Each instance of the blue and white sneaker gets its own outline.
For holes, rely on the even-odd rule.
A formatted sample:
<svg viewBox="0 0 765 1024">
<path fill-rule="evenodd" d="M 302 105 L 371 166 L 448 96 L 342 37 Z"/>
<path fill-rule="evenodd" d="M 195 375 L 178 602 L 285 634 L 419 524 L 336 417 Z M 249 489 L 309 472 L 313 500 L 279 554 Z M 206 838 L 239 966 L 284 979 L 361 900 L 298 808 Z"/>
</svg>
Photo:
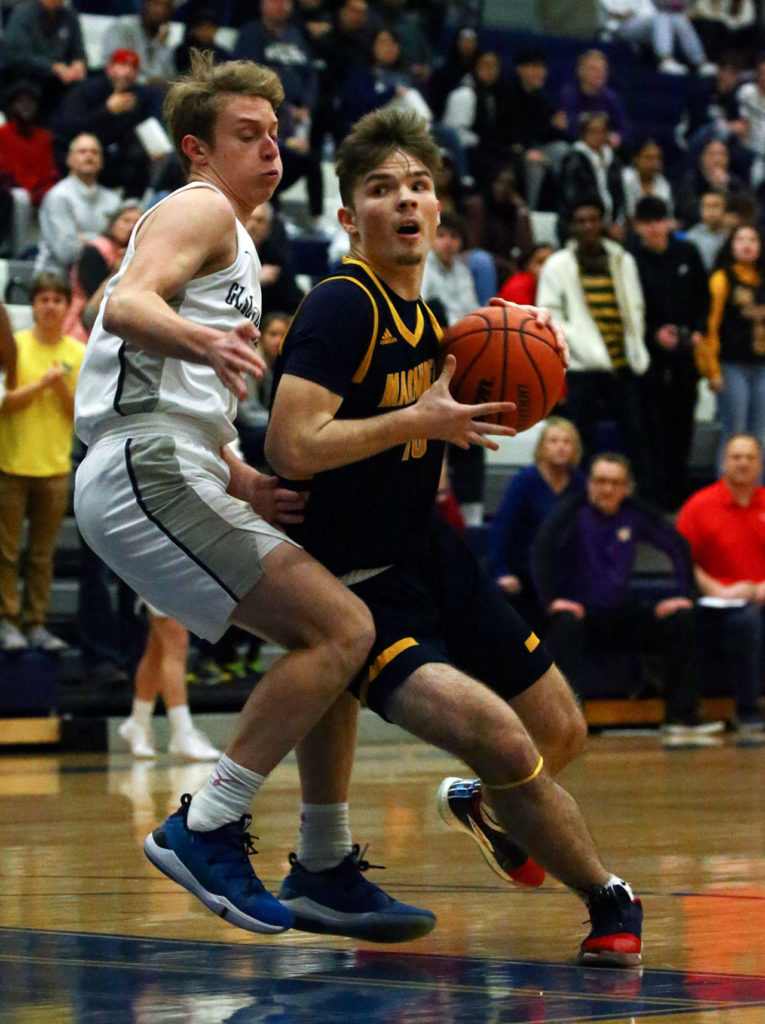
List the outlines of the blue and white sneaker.
<svg viewBox="0 0 765 1024">
<path fill-rule="evenodd" d="M 435 927 L 436 917 L 432 912 L 399 902 L 362 876 L 371 865 L 365 861 L 357 843 L 350 852 L 336 867 L 312 873 L 302 866 L 293 852 L 289 854 L 290 873 L 283 881 L 279 894 L 280 902 L 295 914 L 294 927 L 307 932 L 339 935 L 375 942 L 404 942 L 424 936 Z"/>
<path fill-rule="evenodd" d="M 255 852 L 248 829 L 251 815 L 243 815 L 239 820 L 210 831 L 196 831 L 188 828 L 187 817 L 191 796 L 185 793 L 181 798 L 181 807 L 147 837 L 143 846 L 146 856 L 158 869 L 194 895 L 212 911 L 234 925 L 252 932 L 269 934 L 281 932 L 293 926 L 293 914 L 265 889 L 252 868 L 249 855 Z"/>
</svg>

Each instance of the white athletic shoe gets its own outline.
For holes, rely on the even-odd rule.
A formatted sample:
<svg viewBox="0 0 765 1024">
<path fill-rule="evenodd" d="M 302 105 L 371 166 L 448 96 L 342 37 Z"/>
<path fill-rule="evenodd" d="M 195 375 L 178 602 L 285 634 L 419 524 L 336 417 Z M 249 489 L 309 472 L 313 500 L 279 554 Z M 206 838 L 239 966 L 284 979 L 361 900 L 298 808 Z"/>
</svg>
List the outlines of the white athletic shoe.
<svg viewBox="0 0 765 1024">
<path fill-rule="evenodd" d="M 14 623 L 6 619 L 0 620 L 0 650 L 10 653 L 28 649 L 29 644 L 27 639 Z"/>
<path fill-rule="evenodd" d="M 222 752 L 213 746 L 209 739 L 200 730 L 195 729 L 172 736 L 167 751 L 172 755 L 194 761 L 217 761 Z"/>
<path fill-rule="evenodd" d="M 137 758 L 151 759 L 156 757 L 151 728 L 146 729 L 130 716 L 118 726 L 118 733 L 130 748 L 132 755 Z"/>
<path fill-rule="evenodd" d="M 660 61 L 658 70 L 662 73 L 672 75 L 685 75 L 689 73 L 689 68 L 685 65 L 680 63 L 671 57 L 666 57 Z"/>
<path fill-rule="evenodd" d="M 26 633 L 26 639 L 29 647 L 49 653 L 57 653 L 65 650 L 68 646 L 63 640 L 53 634 L 43 626 L 39 625 L 29 629 Z"/>
</svg>

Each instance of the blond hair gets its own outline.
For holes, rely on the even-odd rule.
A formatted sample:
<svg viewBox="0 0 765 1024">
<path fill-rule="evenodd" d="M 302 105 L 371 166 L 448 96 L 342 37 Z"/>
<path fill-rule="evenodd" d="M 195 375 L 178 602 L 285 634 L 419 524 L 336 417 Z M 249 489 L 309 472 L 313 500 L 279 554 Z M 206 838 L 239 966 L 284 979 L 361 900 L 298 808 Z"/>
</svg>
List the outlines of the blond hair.
<svg viewBox="0 0 765 1024">
<path fill-rule="evenodd" d="M 583 452 L 581 436 L 573 422 L 561 416 L 552 416 L 547 419 L 538 439 L 533 454 L 534 461 L 537 465 L 541 460 L 545 441 L 550 429 L 560 429 L 567 433 L 572 441 L 574 450 L 572 462 L 572 466 L 577 466 L 581 460 Z"/>
<path fill-rule="evenodd" d="M 270 69 L 250 61 L 238 60 L 215 65 L 211 51 L 192 50 L 190 71 L 170 84 L 163 108 L 164 118 L 185 173 L 189 172 L 190 162 L 182 149 L 182 141 L 185 135 L 192 135 L 211 145 L 220 108 L 224 99 L 232 95 L 242 95 L 266 99 L 276 111 L 284 98 L 284 91 L 278 75 Z"/>
</svg>

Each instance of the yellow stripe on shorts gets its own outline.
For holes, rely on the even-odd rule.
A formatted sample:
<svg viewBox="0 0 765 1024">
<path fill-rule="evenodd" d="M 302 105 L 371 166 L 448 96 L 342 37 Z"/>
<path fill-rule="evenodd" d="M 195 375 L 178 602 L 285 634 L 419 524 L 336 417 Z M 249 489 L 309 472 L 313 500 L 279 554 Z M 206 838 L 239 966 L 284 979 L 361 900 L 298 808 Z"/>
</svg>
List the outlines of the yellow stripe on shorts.
<svg viewBox="0 0 765 1024">
<path fill-rule="evenodd" d="M 536 649 L 540 642 L 539 638 L 532 632 L 527 638 L 524 642 L 527 649 L 530 653 Z"/>
</svg>

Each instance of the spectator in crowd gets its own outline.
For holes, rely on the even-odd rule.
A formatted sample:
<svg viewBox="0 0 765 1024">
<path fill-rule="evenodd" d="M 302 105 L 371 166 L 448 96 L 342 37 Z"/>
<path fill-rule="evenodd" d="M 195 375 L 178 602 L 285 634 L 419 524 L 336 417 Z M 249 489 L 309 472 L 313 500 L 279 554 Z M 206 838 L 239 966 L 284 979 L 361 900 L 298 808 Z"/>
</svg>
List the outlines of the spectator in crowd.
<svg viewBox="0 0 765 1024">
<path fill-rule="evenodd" d="M 542 628 L 544 611 L 540 606 L 532 574 L 531 553 L 539 528 L 561 497 L 584 491 L 584 476 L 578 468 L 582 455 L 581 437 L 572 422 L 554 415 L 546 420 L 535 447 L 533 464 L 525 467 L 513 476 L 503 496 L 492 521 L 489 542 L 490 569 L 499 586 L 520 614 L 536 628 Z"/>
<path fill-rule="evenodd" d="M 696 582 L 702 596 L 698 603 L 699 634 L 705 661 L 719 662 L 720 653 L 724 659 L 719 682 L 733 681 L 736 701 L 735 723 L 743 735 L 763 732 L 761 701 L 765 657 L 763 609 L 765 605 L 765 489 L 762 485 L 762 448 L 755 437 L 740 434 L 729 439 L 724 450 L 721 479 L 691 496 L 678 513 L 677 527 L 690 544 Z"/>
<path fill-rule="evenodd" d="M 261 265 L 262 313 L 285 311 L 292 315 L 304 296 L 296 281 L 289 250 L 289 241 L 284 225 L 270 203 L 264 203 L 253 210 L 245 225 L 255 245 Z"/>
<path fill-rule="evenodd" d="M 8 315 L 4 305 L 0 302 L 0 406 L 1 408 L 7 390 L 13 390 L 16 385 L 16 349 L 12 329 Z"/>
<path fill-rule="evenodd" d="M 757 7 L 754 0 L 693 0 L 693 18 L 695 27 L 711 60 L 721 62 L 725 52 L 736 51 L 745 55 L 750 54 L 757 37 Z"/>
<path fill-rule="evenodd" d="M 475 30 L 469 27 L 462 27 L 457 31 L 451 44 L 443 57 L 434 59 L 434 66 L 428 82 L 427 98 L 435 118 L 439 119 L 443 117 L 447 98 L 450 92 L 462 84 L 472 73 L 479 50 L 478 36 Z"/>
<path fill-rule="evenodd" d="M 61 0 L 22 0 L 13 7 L 3 31 L 3 72 L 6 84 L 18 78 L 31 78 L 39 82 L 43 90 L 43 109 L 47 114 L 71 85 L 84 79 L 86 75 L 86 55 L 78 15 Z"/>
<path fill-rule="evenodd" d="M 647 46 L 658 63 L 659 71 L 668 74 L 679 75 L 688 73 L 689 68 L 701 74 L 713 74 L 716 67 L 707 60 L 703 45 L 685 9 L 684 0 L 673 0 L 669 3 L 650 0 L 598 0 L 598 14 L 601 28 L 613 36 L 636 46 Z M 685 63 L 678 62 L 673 55 L 677 49 L 682 54 Z"/>
<path fill-rule="evenodd" d="M 163 614 L 152 606 L 145 605 L 150 623 L 145 648 L 135 674 L 134 695 L 130 716 L 119 725 L 118 732 L 136 758 L 153 759 L 156 755 L 152 726 L 152 722 L 157 696 L 162 695 L 170 731 L 168 754 L 191 761 L 217 761 L 221 753 L 194 724 L 189 709 L 186 679 L 186 670 L 189 646 L 189 634 L 181 624 Z"/>
<path fill-rule="evenodd" d="M 535 305 L 539 273 L 543 264 L 555 250 L 548 242 L 534 245 L 522 263 L 521 269 L 507 279 L 502 286 L 499 292 L 499 297 L 512 302 L 523 305 Z"/>
<path fill-rule="evenodd" d="M 216 34 L 220 26 L 219 12 L 214 4 L 205 4 L 201 6 L 196 6 L 189 12 L 183 38 L 173 51 L 173 60 L 176 72 L 182 75 L 190 69 L 190 51 L 194 48 L 212 52 L 216 64 L 230 59 L 231 53 L 215 41 Z"/>
<path fill-rule="evenodd" d="M 37 277 L 31 289 L 33 328 L 15 333 L 17 356 L 16 387 L 6 393 L 0 412 L 0 650 L 17 651 L 30 647 L 56 653 L 67 645 L 45 627 L 51 587 L 55 546 L 68 501 L 73 431 L 74 390 L 85 347 L 78 341 L 61 333 L 70 298 L 68 283 L 55 275 L 45 272 Z M 21 600 L 18 587 L 22 533 L 25 519 L 28 525 Z"/>
<path fill-rule="evenodd" d="M 529 212 L 524 199 L 517 187 L 515 175 L 510 165 L 497 170 L 490 180 L 484 202 L 483 247 L 493 256 L 495 267 L 494 285 L 492 294 L 496 294 L 498 281 L 505 279 L 516 270 L 521 260 L 533 245 L 533 239 Z"/>
<path fill-rule="evenodd" d="M 381 27 L 389 28 L 401 41 L 401 58 L 402 68 L 418 89 L 425 89 L 431 73 L 433 50 L 421 14 L 409 0 L 376 0 L 375 13 Z"/>
<path fill-rule="evenodd" d="M 697 250 L 691 242 L 675 238 L 672 233 L 673 223 L 663 199 L 646 196 L 637 203 L 634 225 L 636 238 L 631 247 L 637 266 L 645 302 L 645 339 L 651 362 L 642 378 L 644 419 L 650 464 L 650 477 L 646 496 L 656 506 L 666 511 L 676 511 L 690 490 L 689 462 L 698 389 L 698 373 L 695 362 L 695 350 L 702 340 L 709 309 L 709 293 L 707 275 Z"/>
<path fill-rule="evenodd" d="M 631 164 L 622 169 L 622 179 L 626 217 L 631 221 L 634 216 L 636 206 L 641 199 L 647 196 L 657 197 L 665 203 L 671 216 L 673 209 L 673 195 L 670 183 L 663 173 L 663 153 L 660 145 L 651 138 L 641 143 L 634 153 Z"/>
<path fill-rule="evenodd" d="M 447 96 L 442 123 L 455 131 L 466 153 L 470 176 L 485 187 L 497 169 L 506 164 L 511 155 L 513 115 L 510 82 L 503 73 L 498 52 L 486 50 L 477 56 L 472 71 L 465 81 Z"/>
<path fill-rule="evenodd" d="M 332 31 L 333 23 L 333 10 L 325 0 L 296 0 L 296 4 L 294 14 L 296 22 L 300 27 L 308 42 L 312 45 Z"/>
<path fill-rule="evenodd" d="M 466 240 L 465 228 L 460 219 L 449 213 L 442 213 L 433 246 L 426 259 L 421 291 L 422 297 L 433 309 L 443 326 L 452 325 L 479 306 L 474 279 L 463 256 Z"/>
<path fill-rule="evenodd" d="M 272 369 L 292 317 L 280 310 L 264 314 L 260 327 L 258 346 L 267 366 L 262 379 L 257 380 L 253 377 L 248 380 L 248 393 L 246 398 L 239 402 L 235 423 L 244 459 L 251 466 L 263 472 L 270 472 L 264 453 L 264 444 L 269 413 L 273 377 Z"/>
<path fill-rule="evenodd" d="M 135 200 L 119 206 L 111 216 L 104 234 L 85 244 L 71 271 L 70 280 L 72 299 L 64 326 L 64 332 L 86 343 L 97 314 L 104 291 L 109 279 L 118 268 L 124 256 L 131 233 L 141 215 L 141 207 Z"/>
<path fill-rule="evenodd" d="M 515 69 L 510 88 L 510 107 L 513 117 L 511 136 L 516 169 L 524 185 L 525 196 L 530 209 L 538 209 L 546 180 L 551 184 L 557 180 L 563 158 L 568 150 L 565 114 L 557 109 L 545 90 L 548 73 L 548 60 L 542 50 L 519 50 L 515 56 Z"/>
<path fill-rule="evenodd" d="M 619 453 L 602 453 L 594 457 L 587 480 L 586 494 L 574 495 L 560 502 L 539 530 L 533 554 L 534 572 L 542 602 L 550 618 L 545 641 L 576 691 L 585 693 L 584 659 L 586 643 L 641 652 L 658 648 L 663 656 L 665 687 L 665 718 L 662 733 L 667 742 L 704 743 L 725 727 L 723 722 L 701 723 L 698 717 L 698 673 L 696 669 L 691 561 L 684 538 L 657 512 L 632 498 L 633 484 L 629 460 Z M 663 551 L 672 562 L 671 595 L 656 601 L 653 594 L 645 601 L 631 591 L 630 583 L 639 542 Z"/>
<path fill-rule="evenodd" d="M 744 67 L 740 52 L 727 52 L 721 57 L 714 76 L 704 79 L 693 89 L 689 90 L 687 110 L 678 126 L 687 137 L 688 158 L 695 163 L 703 146 L 711 139 L 718 139 L 728 143 L 732 167 L 743 177 L 748 179 L 752 157 L 742 142 L 747 130 L 747 124 L 741 116 L 737 92 L 742 83 Z"/>
<path fill-rule="evenodd" d="M 621 241 L 624 235 L 625 215 L 625 197 L 622 177 L 623 169 L 621 162 L 608 142 L 609 135 L 607 115 L 597 113 L 586 113 L 581 116 L 580 137 L 571 147 L 563 160 L 559 193 L 561 225 L 567 224 L 574 208 L 592 200 L 603 205 L 606 226 L 611 237 Z"/>
<path fill-rule="evenodd" d="M 753 435 L 761 446 L 765 441 L 765 266 L 760 235 L 756 228 L 746 224 L 738 226 L 723 247 L 718 258 L 718 267 L 709 280 L 711 303 L 706 333 L 696 351 L 699 370 L 717 396 L 717 408 L 721 429 L 719 461 L 729 438 L 744 433 Z"/>
<path fill-rule="evenodd" d="M 103 159 L 100 181 L 103 186 L 121 190 L 124 197 L 141 198 L 150 183 L 152 162 L 135 129 L 152 114 L 153 101 L 149 87 L 138 84 L 140 61 L 137 52 L 117 49 L 110 56 L 106 68 L 73 87 L 59 110 L 57 130 L 60 142 L 65 146 L 76 136 L 86 132 L 96 135 L 102 147 Z"/>
<path fill-rule="evenodd" d="M 591 49 L 581 54 L 577 61 L 574 79 L 566 83 L 561 91 L 560 106 L 566 118 L 566 127 L 570 141 L 576 141 L 580 134 L 581 115 L 587 113 L 604 113 L 608 117 L 609 132 L 607 142 L 614 150 L 627 141 L 628 126 L 624 105 L 618 94 L 607 85 L 608 75 L 608 62 L 601 50 Z"/>
<path fill-rule="evenodd" d="M 461 179 L 456 161 L 448 151 L 441 150 L 441 164 L 436 171 L 435 186 L 441 206 L 441 211 L 453 213 L 462 219 L 465 226 L 468 250 L 483 246 L 485 214 L 484 203 L 480 195 L 467 188 Z"/>
<path fill-rule="evenodd" d="M 59 174 L 54 158 L 52 133 L 40 125 L 40 112 L 41 88 L 31 80 L 20 79 L 8 87 L 4 96 L 4 106 L 8 120 L 0 128 L 0 171 L 8 178 L 13 202 L 11 229 L 11 254 L 16 257 L 21 256 L 27 248 L 36 243 L 37 233 L 37 210 L 44 196 L 59 179 Z"/>
<path fill-rule="evenodd" d="M 106 27 L 102 37 L 102 51 L 103 65 L 107 64 L 112 54 L 118 50 L 128 50 L 137 54 L 140 62 L 138 82 L 156 86 L 155 97 L 157 101 L 164 94 L 164 86 L 176 75 L 172 48 L 168 45 L 169 26 L 173 10 L 172 0 L 142 0 L 139 14 L 122 16 Z"/>
<path fill-rule="evenodd" d="M 686 173 L 677 192 L 677 216 L 683 225 L 690 226 L 698 221 L 700 214 L 700 204 L 701 196 L 708 192 L 716 192 L 723 196 L 726 202 L 733 196 L 748 190 L 747 183 L 737 175 L 731 172 L 729 165 L 730 159 L 728 144 L 719 139 L 710 139 L 703 147 L 695 164 Z"/>
<path fill-rule="evenodd" d="M 700 209 L 701 220 L 687 231 L 685 237 L 696 246 L 707 274 L 711 273 L 715 265 L 717 257 L 730 232 L 725 218 L 726 208 L 724 197 L 717 192 L 709 192 L 701 196 Z"/>
<path fill-rule="evenodd" d="M 753 156 L 749 179 L 751 186 L 756 189 L 765 182 L 765 54 L 760 54 L 757 59 L 754 80 L 741 85 L 736 94 L 739 106 L 739 116 L 745 127 L 742 137 L 743 144 Z"/>
<path fill-rule="evenodd" d="M 40 244 L 35 268 L 54 271 L 66 277 L 85 243 L 103 234 L 109 219 L 120 203 L 118 193 L 98 183 L 103 162 L 102 147 L 95 135 L 85 133 L 75 137 L 70 143 L 67 158 L 68 175 L 49 190 L 40 205 Z"/>
<path fill-rule="evenodd" d="M 636 467 L 639 485 L 645 485 L 648 474 L 640 380 L 650 364 L 644 338 L 644 299 L 634 257 L 620 245 L 604 237 L 603 207 L 593 201 L 574 207 L 570 223 L 571 239 L 564 249 L 551 255 L 541 268 L 537 296 L 539 304 L 549 308 L 564 330 L 572 353 L 567 379 L 567 413 L 580 431 L 585 453 L 588 457 L 594 452 L 599 420 L 605 415 L 616 420 L 625 446 Z"/>
</svg>

